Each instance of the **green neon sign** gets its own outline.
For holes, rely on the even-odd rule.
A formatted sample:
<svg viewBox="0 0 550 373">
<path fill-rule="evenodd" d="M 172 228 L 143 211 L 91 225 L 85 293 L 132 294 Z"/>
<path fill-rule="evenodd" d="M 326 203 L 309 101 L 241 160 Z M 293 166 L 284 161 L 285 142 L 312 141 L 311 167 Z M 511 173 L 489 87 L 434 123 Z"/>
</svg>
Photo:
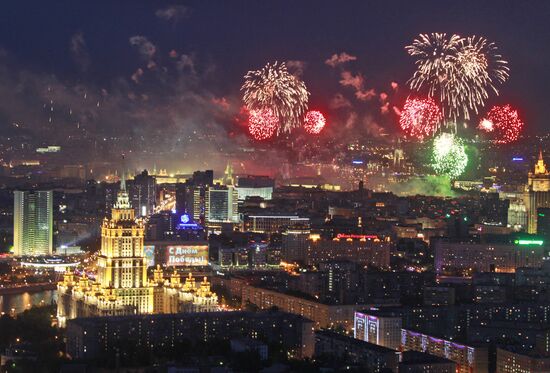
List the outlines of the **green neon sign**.
<svg viewBox="0 0 550 373">
<path fill-rule="evenodd" d="M 514 243 L 518 245 L 537 245 L 541 246 L 544 245 L 544 241 L 542 240 L 536 240 L 522 239 L 518 239 L 520 240 L 515 240 Z"/>
</svg>

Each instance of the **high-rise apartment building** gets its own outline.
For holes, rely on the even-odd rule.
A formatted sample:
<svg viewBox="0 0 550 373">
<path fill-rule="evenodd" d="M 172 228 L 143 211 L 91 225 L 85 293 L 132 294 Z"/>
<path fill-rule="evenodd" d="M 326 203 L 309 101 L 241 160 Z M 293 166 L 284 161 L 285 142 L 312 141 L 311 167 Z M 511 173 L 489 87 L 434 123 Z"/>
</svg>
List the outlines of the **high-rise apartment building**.
<svg viewBox="0 0 550 373">
<path fill-rule="evenodd" d="M 21 256 L 51 255 L 53 250 L 53 191 L 14 191 L 14 255 Z"/>
</svg>

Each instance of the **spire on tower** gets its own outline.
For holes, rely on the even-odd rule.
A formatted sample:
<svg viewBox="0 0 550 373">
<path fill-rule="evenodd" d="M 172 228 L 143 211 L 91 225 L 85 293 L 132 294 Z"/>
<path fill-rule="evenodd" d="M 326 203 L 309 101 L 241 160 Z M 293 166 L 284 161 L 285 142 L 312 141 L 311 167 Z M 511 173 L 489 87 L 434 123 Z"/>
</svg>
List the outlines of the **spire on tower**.
<svg viewBox="0 0 550 373">
<path fill-rule="evenodd" d="M 122 172 L 120 186 L 120 190 L 122 191 L 126 191 L 126 177 L 125 172 Z"/>
<path fill-rule="evenodd" d="M 124 171 L 121 176 L 120 187 L 120 188 L 117 194 L 117 199 L 114 205 L 114 208 L 121 209 L 130 209 L 131 207 L 129 199 L 129 195 L 126 188 L 126 179 Z"/>
<path fill-rule="evenodd" d="M 228 162 L 224 173 L 224 184 L 227 185 L 234 185 L 233 168 L 230 162 Z"/>
<path fill-rule="evenodd" d="M 537 175 L 545 174 L 545 176 L 548 172 L 545 164 L 544 161 L 542 153 L 542 149 L 539 149 L 539 157 L 537 163 L 536 162 L 534 173 Z"/>
</svg>

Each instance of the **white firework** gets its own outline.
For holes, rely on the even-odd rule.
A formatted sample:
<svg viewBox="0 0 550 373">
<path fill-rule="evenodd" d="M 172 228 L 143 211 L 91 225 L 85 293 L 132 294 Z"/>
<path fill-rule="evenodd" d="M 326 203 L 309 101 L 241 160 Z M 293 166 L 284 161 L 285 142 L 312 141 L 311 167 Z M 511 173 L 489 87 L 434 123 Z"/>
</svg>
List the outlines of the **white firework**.
<svg viewBox="0 0 550 373">
<path fill-rule="evenodd" d="M 421 34 L 411 45 L 406 47 L 407 52 L 416 59 L 417 69 L 408 83 L 413 90 L 419 91 L 426 90 L 429 96 L 437 98 L 441 104 L 444 115 L 451 123 L 455 123 L 459 117 L 469 120 L 472 111 L 477 114 L 489 96 L 489 89 L 498 95 L 497 85 L 504 83 L 508 79 L 509 71 L 507 63 L 498 52 L 496 45 L 481 37 L 474 36 L 465 38 L 455 34 L 448 36 L 444 33 L 433 33 L 431 34 Z"/>
<path fill-rule="evenodd" d="M 309 93 L 304 82 L 288 72 L 285 63 L 276 63 L 268 64 L 260 70 L 249 71 L 244 77 L 245 81 L 240 90 L 244 91 L 243 100 L 249 110 L 254 110 L 271 109 L 274 114 L 278 117 L 280 125 L 277 133 L 288 132 L 301 125 L 303 117 L 308 107 L 308 103 Z"/>
</svg>

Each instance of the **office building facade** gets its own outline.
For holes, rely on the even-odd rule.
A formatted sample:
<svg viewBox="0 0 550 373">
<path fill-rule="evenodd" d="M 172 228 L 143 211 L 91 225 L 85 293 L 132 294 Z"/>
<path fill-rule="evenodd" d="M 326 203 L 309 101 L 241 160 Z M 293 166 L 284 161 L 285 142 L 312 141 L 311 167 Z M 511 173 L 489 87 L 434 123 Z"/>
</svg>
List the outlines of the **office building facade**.
<svg viewBox="0 0 550 373">
<path fill-rule="evenodd" d="M 216 185 L 208 188 L 205 195 L 205 216 L 207 223 L 218 222 L 236 223 L 239 221 L 238 208 L 238 194 L 233 186 L 226 186 Z"/>
</svg>

